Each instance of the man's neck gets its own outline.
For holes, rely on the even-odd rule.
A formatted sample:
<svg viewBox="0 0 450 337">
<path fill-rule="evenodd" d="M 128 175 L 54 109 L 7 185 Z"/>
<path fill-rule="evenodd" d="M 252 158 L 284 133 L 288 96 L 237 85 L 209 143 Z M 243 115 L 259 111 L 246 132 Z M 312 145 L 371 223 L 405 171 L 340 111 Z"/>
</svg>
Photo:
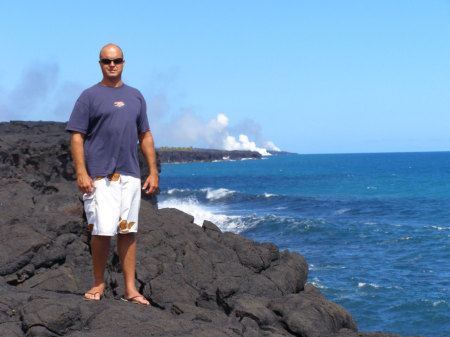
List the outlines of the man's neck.
<svg viewBox="0 0 450 337">
<path fill-rule="evenodd" d="M 116 80 L 112 80 L 107 78 L 103 78 L 101 82 L 100 83 L 101 85 L 111 87 L 119 87 L 123 85 L 123 83 L 121 79 Z"/>
</svg>

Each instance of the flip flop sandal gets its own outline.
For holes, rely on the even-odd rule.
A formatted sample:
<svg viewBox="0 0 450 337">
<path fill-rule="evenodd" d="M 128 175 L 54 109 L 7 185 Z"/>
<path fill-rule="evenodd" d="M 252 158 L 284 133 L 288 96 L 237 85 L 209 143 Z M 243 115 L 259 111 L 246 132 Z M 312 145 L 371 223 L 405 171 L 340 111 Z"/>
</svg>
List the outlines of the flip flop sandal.
<svg viewBox="0 0 450 337">
<path fill-rule="evenodd" d="M 102 294 L 99 292 L 92 293 L 88 292 L 86 292 L 86 294 L 94 296 L 92 297 L 94 298 L 90 298 L 84 297 L 85 302 L 86 301 L 100 301 L 102 298 Z M 98 293 L 100 295 L 99 299 L 97 299 L 95 298 Z"/>
<path fill-rule="evenodd" d="M 135 299 L 141 297 L 145 299 L 146 298 L 142 295 L 138 295 L 130 298 L 127 298 L 124 296 L 121 297 L 121 300 L 132 303 L 145 306 L 148 306 L 148 304 L 142 303 Z"/>
</svg>

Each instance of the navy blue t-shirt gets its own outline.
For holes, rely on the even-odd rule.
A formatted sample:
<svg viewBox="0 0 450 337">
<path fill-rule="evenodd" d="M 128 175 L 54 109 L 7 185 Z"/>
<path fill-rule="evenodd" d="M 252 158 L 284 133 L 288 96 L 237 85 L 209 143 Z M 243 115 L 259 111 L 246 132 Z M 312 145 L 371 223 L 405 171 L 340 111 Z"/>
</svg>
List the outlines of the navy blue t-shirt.
<svg viewBox="0 0 450 337">
<path fill-rule="evenodd" d="M 76 102 L 65 131 L 75 131 L 85 134 L 84 141 L 84 152 L 87 171 L 91 178 L 103 177 L 114 172 L 140 178 L 140 171 L 137 150 L 138 134 L 150 131 L 146 110 L 146 103 L 141 93 L 136 89 L 124 84 L 119 87 L 108 87 L 97 83 L 83 92 Z"/>
</svg>

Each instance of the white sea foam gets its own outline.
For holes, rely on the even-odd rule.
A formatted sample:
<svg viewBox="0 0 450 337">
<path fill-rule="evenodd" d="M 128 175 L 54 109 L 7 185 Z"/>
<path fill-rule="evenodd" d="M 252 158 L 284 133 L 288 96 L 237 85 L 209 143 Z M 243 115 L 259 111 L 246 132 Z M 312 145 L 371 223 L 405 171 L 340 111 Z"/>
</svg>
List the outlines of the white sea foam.
<svg viewBox="0 0 450 337">
<path fill-rule="evenodd" d="M 351 210 L 350 208 L 343 208 L 345 209 L 341 209 L 334 212 L 335 215 L 341 215 Z"/>
<path fill-rule="evenodd" d="M 317 288 L 320 289 L 328 289 L 328 287 L 322 284 L 320 279 L 316 277 L 314 277 L 311 283 L 313 285 Z"/>
<path fill-rule="evenodd" d="M 380 286 L 376 284 L 372 283 L 368 284 L 364 282 L 359 282 L 358 285 L 359 288 L 364 288 L 362 287 L 369 286 L 375 288 L 380 288 Z"/>
<path fill-rule="evenodd" d="M 234 193 L 235 193 L 235 191 L 226 189 L 227 188 L 212 189 L 214 188 L 205 188 L 200 190 L 203 192 L 206 192 L 206 198 L 209 200 L 216 200 L 224 198 Z"/>
<path fill-rule="evenodd" d="M 441 300 L 433 302 L 433 306 L 435 307 L 439 305 L 439 304 L 443 304 L 448 303 L 444 300 Z"/>
<path fill-rule="evenodd" d="M 440 231 L 441 230 L 449 230 L 450 228 L 450 227 L 445 227 L 437 226 L 433 225 L 432 227 L 431 225 L 431 228 L 436 229 Z"/>
<path fill-rule="evenodd" d="M 158 203 L 159 208 L 175 208 L 191 215 L 194 217 L 194 223 L 200 226 L 203 224 L 204 220 L 210 221 L 217 225 L 222 231 L 229 231 L 238 233 L 252 226 L 251 222 L 243 221 L 242 216 L 232 216 L 218 213 L 216 209 L 200 204 L 197 199 L 191 197 L 183 199 L 169 198 Z"/>
<path fill-rule="evenodd" d="M 375 222 L 365 222 L 364 225 L 369 225 L 370 226 L 377 225 L 377 223 Z"/>
<path fill-rule="evenodd" d="M 184 189 L 180 189 L 172 188 L 174 189 L 169 189 L 167 193 L 167 194 L 171 195 L 178 192 L 185 192 L 189 190 Z"/>
<path fill-rule="evenodd" d="M 272 197 L 277 196 L 276 194 L 264 193 L 264 195 L 267 199 L 268 198 Z"/>
</svg>

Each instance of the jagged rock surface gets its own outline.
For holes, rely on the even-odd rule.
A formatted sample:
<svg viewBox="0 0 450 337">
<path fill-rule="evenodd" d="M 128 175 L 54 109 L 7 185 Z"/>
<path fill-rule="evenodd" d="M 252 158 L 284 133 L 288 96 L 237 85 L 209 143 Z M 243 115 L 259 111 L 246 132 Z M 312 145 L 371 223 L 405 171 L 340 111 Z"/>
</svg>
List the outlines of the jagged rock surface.
<svg viewBox="0 0 450 337">
<path fill-rule="evenodd" d="M 201 228 L 193 223 L 193 217 L 175 209 L 156 209 L 154 198 L 142 201 L 136 272 L 138 289 L 151 301 L 151 308 L 119 301 L 124 288 L 119 261 L 113 245 L 108 258 L 105 295 L 101 302 L 84 301 L 82 295 L 91 286 L 92 272 L 88 231 L 75 179 L 75 173 L 69 150 L 69 136 L 65 134 L 61 123 L 21 123 L 0 123 L 0 172 L 1 176 L 0 203 L 2 214 L 0 221 L 0 336 L 277 336 L 391 337 L 396 335 L 377 333 L 359 333 L 354 320 L 345 308 L 326 300 L 316 288 L 307 282 L 308 265 L 300 254 L 280 250 L 272 243 L 257 243 L 233 233 L 224 233 L 211 222 L 206 221 Z"/>
</svg>

